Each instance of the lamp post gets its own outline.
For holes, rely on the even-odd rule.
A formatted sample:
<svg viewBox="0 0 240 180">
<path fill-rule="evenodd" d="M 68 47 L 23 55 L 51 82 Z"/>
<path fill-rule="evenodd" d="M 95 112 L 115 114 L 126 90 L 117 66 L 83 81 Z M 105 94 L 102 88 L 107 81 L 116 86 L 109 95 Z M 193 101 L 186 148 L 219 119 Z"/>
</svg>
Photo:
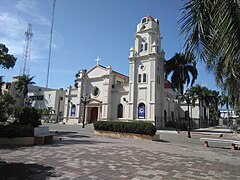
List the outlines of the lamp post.
<svg viewBox="0 0 240 180">
<path fill-rule="evenodd" d="M 81 96 L 81 102 L 83 105 L 83 114 L 82 125 L 83 123 L 82 128 L 86 127 L 85 126 L 85 119 L 86 105 L 90 102 L 91 98 L 91 97 L 86 94 L 88 93 L 84 94 L 84 96 Z"/>
<path fill-rule="evenodd" d="M 188 120 L 188 138 L 191 138 L 190 129 L 190 117 L 189 113 L 190 99 L 190 91 L 191 90 L 187 89 L 184 95 L 188 106 L 187 116 Z"/>
</svg>

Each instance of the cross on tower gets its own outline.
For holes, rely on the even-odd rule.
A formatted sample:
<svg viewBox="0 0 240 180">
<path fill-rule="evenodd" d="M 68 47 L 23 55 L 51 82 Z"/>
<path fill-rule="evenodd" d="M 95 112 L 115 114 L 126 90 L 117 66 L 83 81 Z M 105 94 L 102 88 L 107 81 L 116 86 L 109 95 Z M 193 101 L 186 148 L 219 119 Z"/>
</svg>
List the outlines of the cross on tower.
<svg viewBox="0 0 240 180">
<path fill-rule="evenodd" d="M 99 64 L 100 59 L 101 60 L 98 55 L 95 60 L 97 63 L 98 66 Z"/>
</svg>

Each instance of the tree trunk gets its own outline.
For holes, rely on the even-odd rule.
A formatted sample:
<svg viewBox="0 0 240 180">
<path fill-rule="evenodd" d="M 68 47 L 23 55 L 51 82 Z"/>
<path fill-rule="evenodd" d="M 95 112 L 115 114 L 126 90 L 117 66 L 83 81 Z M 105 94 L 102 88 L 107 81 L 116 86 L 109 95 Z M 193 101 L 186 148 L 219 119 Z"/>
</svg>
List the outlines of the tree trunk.
<svg viewBox="0 0 240 180">
<path fill-rule="evenodd" d="M 181 107 L 180 98 L 180 83 L 178 86 L 178 90 L 177 94 L 178 98 L 178 107 L 177 108 L 178 114 L 176 122 L 176 129 L 177 131 L 180 130 L 180 123 L 181 125 L 180 120 L 180 105 Z"/>
<path fill-rule="evenodd" d="M 202 102 L 199 97 L 198 101 L 199 99 L 199 128 L 201 128 L 202 117 L 201 104 Z"/>
</svg>

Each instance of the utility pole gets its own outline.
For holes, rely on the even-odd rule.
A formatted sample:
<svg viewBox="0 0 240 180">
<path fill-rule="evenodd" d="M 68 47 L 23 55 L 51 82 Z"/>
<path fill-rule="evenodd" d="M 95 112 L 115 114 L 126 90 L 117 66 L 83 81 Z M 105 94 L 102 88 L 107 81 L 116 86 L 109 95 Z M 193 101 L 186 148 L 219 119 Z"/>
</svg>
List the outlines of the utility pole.
<svg viewBox="0 0 240 180">
<path fill-rule="evenodd" d="M 50 66 L 51 57 L 52 45 L 53 30 L 54 18 L 55 10 L 56 0 L 53 0 L 53 4 L 52 15 L 52 20 L 51 24 L 50 37 L 49 52 L 48 64 L 47 73 L 46 88 L 48 87 L 49 76 Z"/>
</svg>

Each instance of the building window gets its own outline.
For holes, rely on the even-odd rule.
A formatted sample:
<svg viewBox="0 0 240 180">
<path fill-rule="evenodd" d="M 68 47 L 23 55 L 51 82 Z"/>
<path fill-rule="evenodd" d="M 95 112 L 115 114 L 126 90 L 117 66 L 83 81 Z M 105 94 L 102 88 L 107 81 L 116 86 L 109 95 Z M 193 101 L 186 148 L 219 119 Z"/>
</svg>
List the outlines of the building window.
<svg viewBox="0 0 240 180">
<path fill-rule="evenodd" d="M 148 43 L 145 43 L 145 51 L 147 51 L 148 45 Z"/>
<path fill-rule="evenodd" d="M 123 116 L 123 106 L 124 105 L 120 104 L 118 105 L 118 109 L 117 113 L 118 111 L 117 118 L 122 118 Z"/>
<path fill-rule="evenodd" d="M 140 84 L 141 80 L 141 74 L 139 74 L 138 77 L 138 81 Z"/>
<path fill-rule="evenodd" d="M 71 113 L 70 111 L 71 115 L 71 116 L 75 116 L 76 110 L 76 105 L 74 103 L 71 107 Z"/>
<path fill-rule="evenodd" d="M 146 18 L 143 18 L 142 21 L 142 23 L 146 23 L 147 22 Z"/>
<path fill-rule="evenodd" d="M 10 90 L 11 86 L 11 84 L 6 84 L 6 89 L 9 90 Z"/>
<path fill-rule="evenodd" d="M 144 72 L 143 77 L 143 82 L 146 82 L 147 80 L 147 76 Z"/>
<path fill-rule="evenodd" d="M 30 99 L 34 101 L 35 100 L 43 100 L 44 98 L 44 96 L 42 95 L 35 95 L 33 96 L 29 96 Z"/>
<path fill-rule="evenodd" d="M 95 86 L 96 87 L 93 87 L 92 91 L 92 95 L 95 96 L 99 95 L 100 91 L 99 93 L 99 88 Z"/>
<path fill-rule="evenodd" d="M 143 44 L 141 42 L 140 48 L 140 52 L 144 51 L 143 50 Z"/>
<path fill-rule="evenodd" d="M 167 123 L 167 112 L 168 111 L 164 110 L 164 122 Z"/>
<path fill-rule="evenodd" d="M 175 121 L 174 114 L 173 110 L 172 112 L 171 110 L 171 117 L 172 121 Z"/>
</svg>

